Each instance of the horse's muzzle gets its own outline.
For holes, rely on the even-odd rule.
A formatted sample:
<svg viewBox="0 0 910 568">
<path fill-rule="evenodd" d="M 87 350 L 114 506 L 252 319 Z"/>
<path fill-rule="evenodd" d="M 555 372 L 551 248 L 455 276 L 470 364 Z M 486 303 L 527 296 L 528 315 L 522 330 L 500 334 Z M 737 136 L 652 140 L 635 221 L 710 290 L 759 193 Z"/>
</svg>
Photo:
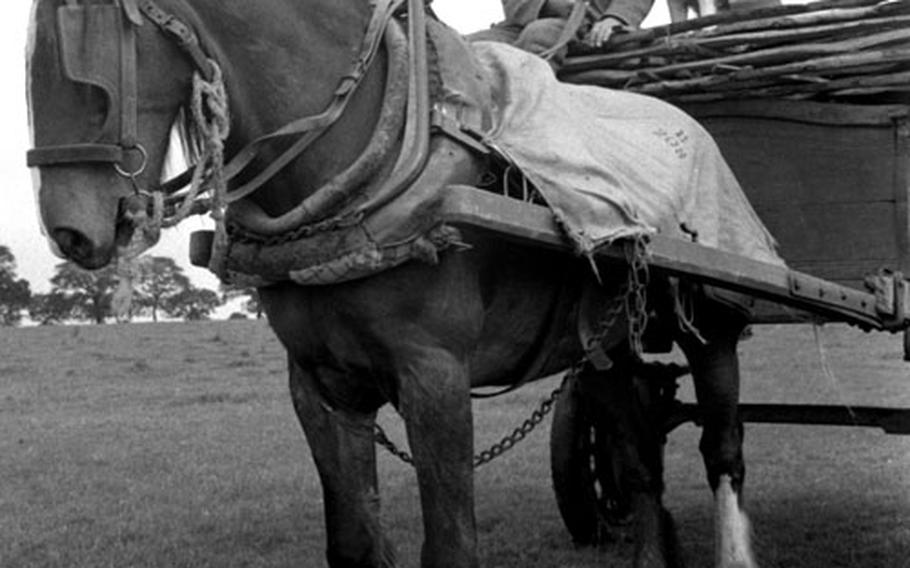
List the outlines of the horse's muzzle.
<svg viewBox="0 0 910 568">
<path fill-rule="evenodd" d="M 78 223 L 68 223 L 64 222 L 56 226 L 48 227 L 52 247 L 65 258 L 74 262 L 84 269 L 95 270 L 105 267 L 113 260 L 116 249 L 128 246 L 136 229 L 129 213 L 136 207 L 145 207 L 136 202 L 134 197 L 121 199 L 117 209 L 117 214 L 112 240 L 111 234 L 106 231 L 99 231 L 93 238 L 91 229 L 87 231 L 77 228 Z"/>
</svg>

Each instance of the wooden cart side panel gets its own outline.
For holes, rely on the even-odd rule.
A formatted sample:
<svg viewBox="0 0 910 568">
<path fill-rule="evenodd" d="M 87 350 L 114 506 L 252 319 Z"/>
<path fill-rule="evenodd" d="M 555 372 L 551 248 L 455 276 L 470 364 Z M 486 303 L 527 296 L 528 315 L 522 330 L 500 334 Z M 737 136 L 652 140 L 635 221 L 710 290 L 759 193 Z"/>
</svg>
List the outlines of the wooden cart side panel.
<svg viewBox="0 0 910 568">
<path fill-rule="evenodd" d="M 821 204 L 826 203 L 862 203 L 872 201 L 894 201 L 893 187 L 895 164 L 894 134 L 890 127 L 812 125 L 769 118 L 703 118 L 702 123 L 716 140 L 725 158 L 734 170 L 755 207 L 778 206 L 795 203 Z"/>
<path fill-rule="evenodd" d="M 861 287 L 864 276 L 886 266 L 897 269 L 901 254 L 893 202 L 813 204 L 802 202 L 789 207 L 763 207 L 756 204 L 756 209 L 770 231 L 780 243 L 780 253 L 792 267 L 826 279 L 855 287 Z"/>
<path fill-rule="evenodd" d="M 781 253 L 792 267 L 848 286 L 861 287 L 864 276 L 883 267 L 910 272 L 910 213 L 908 209 L 910 150 L 907 107 L 893 106 L 871 107 L 778 101 L 753 104 L 701 105 L 688 109 L 712 133 L 760 216 L 779 242 Z"/>
</svg>

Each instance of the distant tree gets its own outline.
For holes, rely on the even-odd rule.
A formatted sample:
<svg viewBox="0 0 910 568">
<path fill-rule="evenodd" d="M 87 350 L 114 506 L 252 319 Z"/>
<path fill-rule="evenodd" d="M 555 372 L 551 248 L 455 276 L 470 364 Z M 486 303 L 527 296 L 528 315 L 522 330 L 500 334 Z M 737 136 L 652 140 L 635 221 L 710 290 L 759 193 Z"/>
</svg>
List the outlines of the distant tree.
<svg viewBox="0 0 910 568">
<path fill-rule="evenodd" d="M 166 298 L 162 305 L 163 310 L 171 317 L 180 318 L 189 321 L 208 320 L 211 314 L 222 302 L 217 293 L 212 290 L 191 286 L 173 296 Z"/>
<path fill-rule="evenodd" d="M 60 298 L 54 300 L 56 307 L 62 310 L 65 305 L 71 306 L 68 314 L 60 313 L 60 319 L 71 319 L 92 321 L 97 324 L 103 324 L 111 314 L 111 301 L 118 282 L 114 266 L 95 271 L 87 271 L 70 262 L 66 262 L 57 265 L 55 274 L 50 281 L 52 286 L 51 295 L 58 294 Z"/>
<path fill-rule="evenodd" d="M 15 257 L 8 247 L 0 245 L 0 325 L 9 326 L 17 325 L 21 320 L 23 311 L 28 308 L 31 297 L 30 285 L 27 280 L 17 278 Z"/>
<path fill-rule="evenodd" d="M 33 295 L 29 308 L 29 313 L 32 320 L 42 325 L 53 325 L 62 323 L 71 317 L 74 311 L 74 303 L 72 299 L 59 292 L 51 292 L 47 294 L 37 294 Z"/>
<path fill-rule="evenodd" d="M 135 290 L 135 301 L 139 307 L 150 310 L 153 321 L 157 322 L 159 310 L 166 312 L 166 308 L 177 297 L 192 288 L 190 280 L 171 257 L 144 257 L 138 260 L 138 283 Z"/>
<path fill-rule="evenodd" d="M 242 305 L 243 309 L 247 312 L 255 315 L 257 319 L 262 319 L 264 311 L 259 294 L 258 289 L 254 287 L 243 287 L 241 288 L 228 286 L 222 288 L 225 303 L 236 298 L 246 298 Z"/>
</svg>

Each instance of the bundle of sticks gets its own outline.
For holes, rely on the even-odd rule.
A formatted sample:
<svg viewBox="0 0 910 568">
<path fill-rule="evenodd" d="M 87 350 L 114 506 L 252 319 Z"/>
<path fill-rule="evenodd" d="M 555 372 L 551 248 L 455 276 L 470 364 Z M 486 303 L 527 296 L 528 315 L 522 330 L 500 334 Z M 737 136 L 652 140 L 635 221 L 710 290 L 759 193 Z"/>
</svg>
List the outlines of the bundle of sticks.
<svg viewBox="0 0 910 568">
<path fill-rule="evenodd" d="M 852 101 L 873 97 L 910 95 L 910 0 L 827 0 L 803 5 L 786 5 L 741 12 L 728 12 L 615 36 L 611 43 L 599 52 L 574 52 L 559 71 L 560 79 L 567 82 L 597 85 L 647 94 L 675 102 L 696 102 L 746 98 L 778 98 L 835 101 Z"/>
</svg>

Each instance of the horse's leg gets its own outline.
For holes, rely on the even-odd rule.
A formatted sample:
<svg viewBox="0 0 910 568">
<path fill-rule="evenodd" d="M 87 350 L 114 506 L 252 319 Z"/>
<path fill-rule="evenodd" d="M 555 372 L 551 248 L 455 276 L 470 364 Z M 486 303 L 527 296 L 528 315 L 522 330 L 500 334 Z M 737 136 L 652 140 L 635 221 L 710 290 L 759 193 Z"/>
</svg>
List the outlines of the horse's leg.
<svg viewBox="0 0 910 568">
<path fill-rule="evenodd" d="M 478 567 L 473 495 L 473 430 L 468 367 L 450 352 L 429 342 L 422 344 L 409 341 L 409 348 L 402 352 L 397 371 L 399 380 L 399 411 L 404 419 L 417 473 L 421 499 L 425 540 L 422 549 L 421 568 L 474 568 Z"/>
<path fill-rule="evenodd" d="M 655 568 L 678 567 L 682 562 L 672 517 L 662 504 L 663 482 L 663 447 L 665 438 L 659 414 L 657 410 L 659 386 L 653 383 L 661 378 L 649 376 L 647 366 L 642 365 L 627 354 L 620 355 L 613 352 L 614 365 L 608 372 L 586 373 L 582 387 L 594 396 L 612 432 L 610 444 L 616 458 L 613 465 L 619 469 L 619 488 L 628 492 L 635 525 L 635 568 Z"/>
<path fill-rule="evenodd" d="M 375 412 L 359 412 L 332 407 L 320 391 L 315 374 L 302 368 L 291 361 L 289 365 L 290 373 L 290 387 L 294 408 L 303 428 L 319 473 L 323 490 L 327 537 L 327 561 L 331 568 L 391 568 L 395 566 L 394 550 L 381 531 L 379 516 L 380 505 L 378 492 L 373 431 Z"/>
<path fill-rule="evenodd" d="M 751 549 L 748 520 L 743 509 L 742 495 L 745 473 L 743 453 L 743 428 L 738 412 L 740 377 L 736 350 L 738 340 L 746 322 L 742 316 L 729 308 L 719 305 L 705 304 L 700 313 L 710 314 L 710 319 L 696 321 L 704 342 L 688 334 L 681 336 L 679 342 L 689 360 L 703 424 L 703 430 L 700 445 L 710 486 L 715 494 L 715 561 L 718 568 L 754 568 L 756 564 Z"/>
</svg>

